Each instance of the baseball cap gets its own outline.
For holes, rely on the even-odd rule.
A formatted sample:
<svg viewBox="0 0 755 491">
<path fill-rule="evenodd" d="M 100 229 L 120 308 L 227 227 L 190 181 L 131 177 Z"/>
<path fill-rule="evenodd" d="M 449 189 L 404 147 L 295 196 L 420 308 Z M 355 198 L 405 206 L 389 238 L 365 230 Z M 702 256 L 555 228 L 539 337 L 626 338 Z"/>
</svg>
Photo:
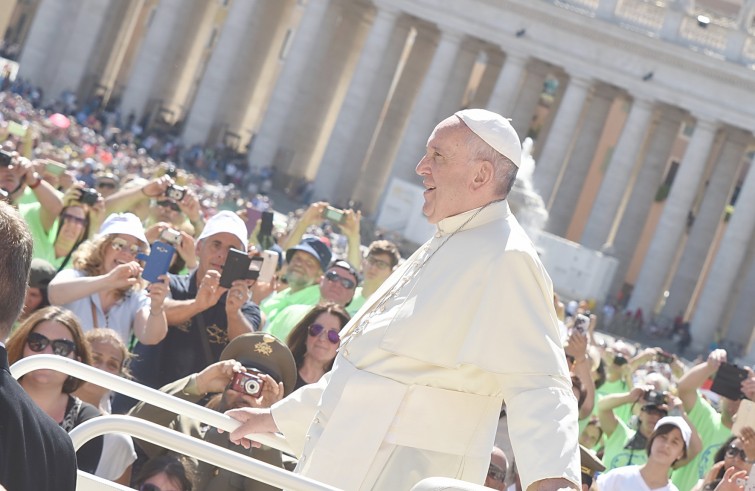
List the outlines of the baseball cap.
<svg viewBox="0 0 755 491">
<path fill-rule="evenodd" d="M 206 223 L 204 228 L 198 238 L 198 241 L 219 233 L 229 233 L 238 238 L 241 244 L 240 250 L 247 251 L 247 243 L 248 241 L 246 225 L 240 217 L 231 211 L 224 210 L 211 217 Z"/>
<path fill-rule="evenodd" d="M 286 252 L 286 261 L 290 262 L 295 251 L 303 251 L 308 253 L 313 256 L 319 261 L 322 271 L 326 271 L 330 262 L 333 254 L 326 244 L 316 237 L 303 238 L 300 243 L 293 247 L 289 248 Z"/>
<path fill-rule="evenodd" d="M 687 423 L 682 417 L 678 416 L 667 416 L 658 420 L 655 426 L 654 431 L 665 425 L 672 425 L 676 427 L 680 430 L 683 439 L 685 443 L 685 448 L 689 448 L 689 446 L 691 435 L 691 429 Z"/>
<path fill-rule="evenodd" d="M 220 361 L 234 359 L 246 367 L 256 369 L 268 374 L 278 382 L 284 382 L 284 395 L 291 394 L 296 384 L 297 373 L 295 361 L 291 352 L 288 347 L 274 336 L 268 333 L 248 333 L 236 337 L 225 347 L 220 356 Z"/>
<path fill-rule="evenodd" d="M 142 223 L 138 217 L 131 213 L 114 213 L 107 217 L 99 229 L 98 235 L 125 234 L 136 238 L 145 244 L 148 244 Z"/>
<path fill-rule="evenodd" d="M 510 160 L 518 167 L 520 166 L 522 148 L 520 140 L 509 120 L 498 114 L 484 109 L 465 109 L 455 113 L 467 126 L 473 132 L 494 149 Z"/>
</svg>

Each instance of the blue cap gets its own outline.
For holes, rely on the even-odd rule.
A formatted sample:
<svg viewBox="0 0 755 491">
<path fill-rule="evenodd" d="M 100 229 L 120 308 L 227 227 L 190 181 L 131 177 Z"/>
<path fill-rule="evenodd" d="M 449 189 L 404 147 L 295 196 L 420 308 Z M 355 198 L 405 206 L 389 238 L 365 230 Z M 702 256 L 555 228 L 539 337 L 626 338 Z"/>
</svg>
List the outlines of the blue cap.
<svg viewBox="0 0 755 491">
<path fill-rule="evenodd" d="M 303 239 L 300 243 L 293 247 L 289 248 L 286 252 L 286 261 L 290 263 L 295 251 L 303 251 L 308 253 L 316 258 L 320 264 L 322 271 L 327 270 L 332 257 L 332 254 L 330 248 L 318 238 L 313 237 Z"/>
</svg>

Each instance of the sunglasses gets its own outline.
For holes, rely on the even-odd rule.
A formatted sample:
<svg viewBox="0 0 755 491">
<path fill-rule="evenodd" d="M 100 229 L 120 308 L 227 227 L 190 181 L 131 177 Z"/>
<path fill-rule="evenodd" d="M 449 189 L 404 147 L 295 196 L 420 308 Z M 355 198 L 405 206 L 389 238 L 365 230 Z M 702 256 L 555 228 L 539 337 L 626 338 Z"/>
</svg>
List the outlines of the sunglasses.
<svg viewBox="0 0 755 491">
<path fill-rule="evenodd" d="M 86 218 L 82 218 L 71 214 L 65 213 L 64 212 L 61 216 L 64 222 L 68 221 L 79 225 L 86 226 L 87 222 Z"/>
<path fill-rule="evenodd" d="M 490 464 L 487 476 L 497 481 L 504 481 L 506 477 L 506 472 L 502 469 L 494 464 Z"/>
<path fill-rule="evenodd" d="M 116 184 L 112 182 L 102 181 L 103 182 L 98 182 L 96 185 L 97 188 L 103 188 L 114 189 L 116 188 Z"/>
<path fill-rule="evenodd" d="M 157 206 L 165 207 L 169 208 L 174 211 L 179 212 L 181 211 L 180 208 L 176 202 L 168 200 L 162 200 L 157 202 Z"/>
<path fill-rule="evenodd" d="M 112 240 L 111 245 L 112 249 L 118 252 L 124 251 L 124 250 L 134 256 L 138 254 L 143 251 L 139 245 L 129 245 L 125 239 L 120 238 L 116 238 Z"/>
<path fill-rule="evenodd" d="M 750 461 L 747 457 L 745 450 L 732 445 L 726 448 L 726 455 L 730 457 L 737 457 L 748 464 Z"/>
<path fill-rule="evenodd" d="M 60 339 L 51 340 L 40 333 L 32 332 L 28 336 L 26 342 L 29 348 L 34 352 L 38 353 L 46 349 L 48 345 L 52 345 L 53 353 L 60 356 L 66 357 L 73 352 L 76 353 L 76 346 L 74 342 L 70 340 Z"/>
<path fill-rule="evenodd" d="M 653 415 L 657 415 L 663 417 L 667 416 L 668 412 L 664 410 L 654 407 L 644 407 L 640 410 L 649 414 Z"/>
<path fill-rule="evenodd" d="M 353 289 L 357 286 L 355 282 L 347 278 L 342 277 L 335 272 L 331 270 L 326 273 L 325 276 L 328 281 L 335 282 L 339 282 L 342 287 L 349 290 Z"/>
<path fill-rule="evenodd" d="M 391 265 L 388 263 L 384 261 L 368 256 L 364 259 L 364 262 L 379 269 L 383 270 L 390 269 Z"/>
<path fill-rule="evenodd" d="M 313 337 L 318 337 L 325 329 L 323 325 L 317 324 L 311 324 L 308 329 L 309 335 Z M 333 344 L 340 344 L 340 337 L 337 331 L 333 329 L 327 331 L 327 340 Z"/>
</svg>

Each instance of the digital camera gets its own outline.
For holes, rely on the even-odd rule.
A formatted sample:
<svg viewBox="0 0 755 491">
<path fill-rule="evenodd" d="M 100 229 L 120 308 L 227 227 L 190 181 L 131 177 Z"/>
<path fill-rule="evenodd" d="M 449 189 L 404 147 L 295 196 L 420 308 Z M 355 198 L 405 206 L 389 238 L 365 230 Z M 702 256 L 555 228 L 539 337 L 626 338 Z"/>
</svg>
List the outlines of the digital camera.
<svg viewBox="0 0 755 491">
<path fill-rule="evenodd" d="M 81 190 L 79 201 L 83 204 L 90 205 L 95 205 L 99 197 L 99 193 L 95 189 L 89 188 L 85 188 Z"/>
<path fill-rule="evenodd" d="M 179 202 L 183 199 L 187 192 L 187 188 L 182 186 L 170 185 L 165 192 L 165 196 L 177 202 Z"/>
<path fill-rule="evenodd" d="M 176 246 L 180 245 L 181 241 L 181 234 L 178 230 L 167 228 L 160 234 L 160 240 L 172 245 Z"/>
<path fill-rule="evenodd" d="M 13 156 L 11 153 L 4 151 L 0 151 L 0 167 L 8 167 L 12 165 L 13 161 Z"/>
<path fill-rule="evenodd" d="M 262 372 L 252 369 L 247 369 L 250 371 L 236 373 L 231 381 L 230 388 L 235 391 L 245 393 L 251 396 L 258 398 L 262 396 L 262 392 L 264 381 L 259 375 Z"/>
<path fill-rule="evenodd" d="M 650 404 L 661 405 L 666 404 L 667 394 L 666 392 L 661 392 L 653 390 L 646 390 L 644 397 L 645 401 Z"/>
</svg>

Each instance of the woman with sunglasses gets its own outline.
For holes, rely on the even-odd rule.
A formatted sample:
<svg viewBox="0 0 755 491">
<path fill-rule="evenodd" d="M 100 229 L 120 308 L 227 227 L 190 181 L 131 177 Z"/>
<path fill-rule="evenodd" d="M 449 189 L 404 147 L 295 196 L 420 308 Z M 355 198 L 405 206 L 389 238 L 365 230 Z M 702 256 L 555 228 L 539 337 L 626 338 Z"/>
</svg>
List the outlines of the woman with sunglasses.
<svg viewBox="0 0 755 491">
<path fill-rule="evenodd" d="M 755 430 L 750 427 L 744 427 L 742 431 L 742 437 L 732 436 L 719 448 L 714 457 L 714 463 L 703 479 L 700 479 L 697 484 L 691 491 L 712 490 L 717 486 L 724 477 L 725 472 L 730 469 L 737 471 L 744 471 L 746 477 L 755 461 Z"/>
<path fill-rule="evenodd" d="M 47 307 L 36 312 L 26 319 L 8 339 L 6 343 L 8 360 L 11 365 L 20 359 L 39 354 L 53 354 L 70 358 L 88 364 L 92 362 L 90 347 L 85 339 L 78 321 L 70 311 L 56 307 Z M 82 381 L 55 370 L 42 369 L 30 372 L 19 379 L 19 383 L 40 408 L 68 432 L 83 422 L 100 415 L 98 409 L 71 394 L 81 385 Z M 76 452 L 78 468 L 92 474 L 96 471 L 103 445 L 103 439 L 99 437 L 91 440 Z"/>
<path fill-rule="evenodd" d="M 156 344 L 167 335 L 167 322 L 163 309 L 163 303 L 168 291 L 167 275 L 162 276 L 162 281 L 150 284 L 146 289 L 140 277 L 142 267 L 136 256 L 148 252 L 148 245 L 141 222 L 136 216 L 130 213 L 110 215 L 103 224 L 96 239 L 84 243 L 74 256 L 74 269 L 60 272 L 49 285 L 48 296 L 52 305 L 60 305 L 72 311 L 81 320 L 85 330 L 101 327 L 114 329 L 126 344 L 130 343 L 133 334 L 142 344 Z"/>
<path fill-rule="evenodd" d="M 287 339 L 287 343 L 294 357 L 297 368 L 297 380 L 295 390 L 305 385 L 316 382 L 331 369 L 340 343 L 339 331 L 350 321 L 350 316 L 343 307 L 334 303 L 328 303 L 316 306 L 294 327 Z"/>
<path fill-rule="evenodd" d="M 105 203 L 100 195 L 92 195 L 97 200 L 91 204 L 82 203 L 83 184 L 78 184 L 68 189 L 63 197 L 63 207 L 59 215 L 49 217 L 44 213 L 42 208 L 31 208 L 26 211 L 25 218 L 34 238 L 34 257 L 48 261 L 57 269 L 61 270 L 72 266 L 71 258 L 73 253 L 85 240 L 89 239 L 101 222 L 105 211 Z"/>
<path fill-rule="evenodd" d="M 194 487 L 194 478 L 188 463 L 184 460 L 171 455 L 165 455 L 148 460 L 142 468 L 140 474 L 133 484 L 135 489 L 142 491 L 192 491 Z"/>
</svg>

